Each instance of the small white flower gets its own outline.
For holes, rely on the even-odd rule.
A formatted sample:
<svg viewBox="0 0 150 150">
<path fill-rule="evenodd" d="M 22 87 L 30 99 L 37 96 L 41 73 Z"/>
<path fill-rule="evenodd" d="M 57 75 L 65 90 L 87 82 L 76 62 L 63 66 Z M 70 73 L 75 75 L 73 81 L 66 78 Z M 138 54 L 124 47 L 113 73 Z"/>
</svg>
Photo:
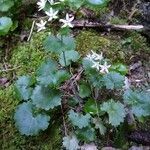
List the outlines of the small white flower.
<svg viewBox="0 0 150 150">
<path fill-rule="evenodd" d="M 100 55 L 91 50 L 93 59 L 97 61 L 99 60 L 100 62 L 103 58 L 102 52 Z"/>
<path fill-rule="evenodd" d="M 45 12 L 49 17 L 48 21 L 51 21 L 53 19 L 57 19 L 58 18 L 57 13 L 58 15 L 58 11 L 56 11 L 52 8 L 50 8 L 50 10 Z"/>
<path fill-rule="evenodd" d="M 101 69 L 100 70 L 101 73 L 108 73 L 110 71 L 108 70 L 111 66 L 112 65 L 107 65 L 107 64 L 106 60 L 105 63 L 103 65 L 99 65 Z"/>
<path fill-rule="evenodd" d="M 61 22 L 65 24 L 61 27 L 63 28 L 68 27 L 73 28 L 73 24 L 71 23 L 74 19 L 73 15 L 70 19 L 68 12 L 66 15 L 66 19 L 60 19 L 60 23 Z"/>
<path fill-rule="evenodd" d="M 99 72 L 100 64 L 101 63 L 93 61 L 93 62 L 92 68 L 96 68 Z"/>
<path fill-rule="evenodd" d="M 87 59 L 91 61 L 93 61 L 94 57 L 93 59 L 93 55 L 89 54 L 86 56 L 86 60 Z"/>
<path fill-rule="evenodd" d="M 40 23 L 36 23 L 37 27 L 38 27 L 38 31 L 36 32 L 40 32 L 42 30 L 46 29 L 45 24 L 46 26 L 47 21 L 45 21 L 41 20 Z"/>
<path fill-rule="evenodd" d="M 38 2 L 37 3 L 39 10 L 39 11 L 45 8 L 45 7 L 47 0 L 41 0 Z"/>
</svg>

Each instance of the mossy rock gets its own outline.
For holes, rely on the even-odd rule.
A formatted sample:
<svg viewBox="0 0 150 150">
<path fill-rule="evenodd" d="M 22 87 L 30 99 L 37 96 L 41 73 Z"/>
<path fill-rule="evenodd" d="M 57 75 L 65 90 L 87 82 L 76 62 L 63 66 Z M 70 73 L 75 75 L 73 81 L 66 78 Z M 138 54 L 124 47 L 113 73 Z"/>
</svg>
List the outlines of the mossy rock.
<svg viewBox="0 0 150 150">
<path fill-rule="evenodd" d="M 141 55 L 141 53 L 148 53 L 150 52 L 150 48 L 147 43 L 145 38 L 140 34 L 136 32 L 129 32 L 125 34 L 124 33 L 120 34 L 114 33 L 107 35 L 102 35 L 104 36 L 99 35 L 96 31 L 92 30 L 86 31 L 82 30 L 76 38 L 77 42 L 77 50 L 84 56 L 92 50 L 99 52 L 97 53 L 103 52 L 106 57 L 112 61 L 115 62 L 129 63 L 130 59 L 133 55 Z M 130 39 L 129 41 L 127 40 Z"/>
</svg>

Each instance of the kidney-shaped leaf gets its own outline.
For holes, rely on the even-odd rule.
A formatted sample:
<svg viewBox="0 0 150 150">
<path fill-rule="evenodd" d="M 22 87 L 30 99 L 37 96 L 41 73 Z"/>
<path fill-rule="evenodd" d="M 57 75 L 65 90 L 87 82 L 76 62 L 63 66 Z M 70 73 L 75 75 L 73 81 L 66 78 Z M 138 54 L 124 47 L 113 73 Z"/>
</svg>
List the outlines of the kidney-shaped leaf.
<svg viewBox="0 0 150 150">
<path fill-rule="evenodd" d="M 60 105 L 61 103 L 61 96 L 59 91 L 54 89 L 49 89 L 48 87 L 38 86 L 40 85 L 36 86 L 31 97 L 32 100 L 34 105 L 36 105 L 36 107 L 41 108 L 46 110 L 53 109 L 55 107 Z"/>
<path fill-rule="evenodd" d="M 44 46 L 46 51 L 48 51 L 58 54 L 64 51 L 74 50 L 75 48 L 75 42 L 74 38 L 73 38 L 69 36 L 61 36 L 63 37 L 59 36 L 49 36 L 49 38 L 48 36 L 44 42 Z"/>
<path fill-rule="evenodd" d="M 78 150 L 79 148 L 79 142 L 77 138 L 75 137 L 77 136 L 67 136 L 63 138 L 63 145 L 66 149 L 67 150 Z"/>
<path fill-rule="evenodd" d="M 20 105 L 19 105 L 15 113 L 14 118 L 16 123 L 16 127 L 18 128 L 22 135 L 23 134 L 28 135 L 28 136 L 31 135 L 36 135 L 42 130 L 46 130 L 48 128 L 50 117 L 44 114 L 33 115 L 33 104 L 32 106 L 31 102 L 26 102 L 28 103 L 24 103 Z"/>
<path fill-rule="evenodd" d="M 63 66 L 68 66 L 72 63 L 70 62 L 76 62 L 79 58 L 79 53 L 76 51 L 72 50 L 70 51 L 62 52 L 59 59 L 59 63 Z"/>
<path fill-rule="evenodd" d="M 31 77 L 27 76 L 21 76 L 16 82 L 15 87 L 16 85 L 17 93 L 18 95 L 21 100 L 26 100 L 30 99 L 31 93 L 32 95 L 32 88 L 30 86 L 32 85 L 32 81 Z"/>
<path fill-rule="evenodd" d="M 69 116 L 68 114 L 70 121 L 71 119 L 72 124 L 75 126 L 79 127 L 81 129 L 88 126 L 89 125 L 91 116 L 88 114 L 84 115 L 77 113 L 72 110 L 69 111 Z"/>
<path fill-rule="evenodd" d="M 114 126 L 116 126 L 120 125 L 120 123 L 124 121 L 124 118 L 126 114 L 125 115 L 125 110 L 124 105 L 119 102 L 115 102 L 114 100 L 109 100 L 111 101 L 105 102 L 103 103 L 101 107 L 101 110 L 107 112 L 109 116 L 109 123 Z"/>
<path fill-rule="evenodd" d="M 12 22 L 11 18 L 7 17 L 1 17 L 0 20 L 0 35 L 4 35 L 8 33 L 13 23 Z"/>
</svg>

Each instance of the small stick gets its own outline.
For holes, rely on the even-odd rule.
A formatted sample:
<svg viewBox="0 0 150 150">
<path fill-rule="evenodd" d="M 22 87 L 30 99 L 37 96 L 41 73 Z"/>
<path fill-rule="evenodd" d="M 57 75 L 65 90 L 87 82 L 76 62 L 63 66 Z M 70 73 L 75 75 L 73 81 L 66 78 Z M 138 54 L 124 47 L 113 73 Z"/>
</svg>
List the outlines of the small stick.
<svg viewBox="0 0 150 150">
<path fill-rule="evenodd" d="M 63 121 L 64 130 L 65 136 L 69 135 L 67 133 L 67 129 L 65 119 L 63 109 L 62 102 L 61 105 L 61 109 Z"/>
<path fill-rule="evenodd" d="M 31 38 L 33 31 L 35 23 L 35 19 L 32 24 L 32 25 L 29 36 L 27 40 L 29 42 Z"/>
<path fill-rule="evenodd" d="M 16 67 L 8 69 L 0 70 L 0 72 L 6 72 L 15 70 L 21 67 L 22 66 L 17 66 L 19 67 Z"/>
</svg>

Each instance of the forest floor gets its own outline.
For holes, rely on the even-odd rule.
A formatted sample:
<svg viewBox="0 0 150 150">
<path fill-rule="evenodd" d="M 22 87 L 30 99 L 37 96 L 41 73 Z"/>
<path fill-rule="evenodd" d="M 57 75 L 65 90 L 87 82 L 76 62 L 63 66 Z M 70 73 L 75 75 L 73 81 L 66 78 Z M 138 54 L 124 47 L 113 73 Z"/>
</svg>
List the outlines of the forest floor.
<svg viewBox="0 0 150 150">
<path fill-rule="evenodd" d="M 0 54 L 0 102 L 1 111 L 0 112 L 0 149 L 5 150 L 60 150 L 61 148 L 62 138 L 60 125 L 62 120 L 61 115 L 58 120 L 47 129 L 46 133 L 42 133 L 38 136 L 34 137 L 27 137 L 20 135 L 15 126 L 13 118 L 15 108 L 19 104 L 19 100 L 15 98 L 14 82 L 18 76 L 29 74 L 35 75 L 35 71 L 44 60 L 49 57 L 43 50 L 42 42 L 49 33 L 48 31 L 38 33 L 37 34 L 35 28 L 32 34 L 31 40 L 27 41 L 33 20 L 33 17 L 25 18 L 23 21 L 19 34 L 16 34 L 11 37 L 7 37 L 1 40 L 4 42 L 3 50 Z M 117 24 L 143 24 L 145 27 L 145 31 L 140 32 L 129 30 L 121 30 L 101 29 L 93 27 L 77 27 L 72 30 L 72 33 L 76 39 L 77 49 L 84 57 L 90 50 L 96 50 L 98 49 L 114 62 L 121 62 L 127 65 L 129 71 L 127 75 L 131 86 L 143 89 L 150 90 L 150 23 L 150 19 L 148 18 L 146 10 L 143 9 L 145 5 L 149 5 L 149 17 L 150 15 L 150 2 L 144 1 L 138 7 L 138 11 L 134 10 L 138 2 L 134 0 L 133 1 L 127 0 L 125 4 L 117 0 L 116 2 L 110 5 L 108 10 L 101 12 L 101 18 L 98 22 Z M 138 146 L 142 144 L 146 146 L 150 144 L 145 143 L 144 138 L 150 137 L 150 118 L 143 123 L 138 123 L 136 132 L 133 132 L 127 139 L 129 147 L 133 145 Z M 150 147 L 133 147 L 129 150 L 148 150 Z M 87 18 L 94 23 L 95 18 L 91 18 L 91 12 L 87 12 Z M 59 113 L 55 116 L 52 117 L 58 119 Z M 109 144 L 104 144 L 104 146 L 109 146 Z M 34 14 L 30 14 L 30 16 L 36 14 L 34 11 Z M 113 148 L 109 148 L 108 150 L 113 150 Z M 138 135 L 143 136 L 141 139 Z M 113 16 L 111 13 L 113 9 Z M 149 135 L 144 134 L 145 132 Z"/>
</svg>

